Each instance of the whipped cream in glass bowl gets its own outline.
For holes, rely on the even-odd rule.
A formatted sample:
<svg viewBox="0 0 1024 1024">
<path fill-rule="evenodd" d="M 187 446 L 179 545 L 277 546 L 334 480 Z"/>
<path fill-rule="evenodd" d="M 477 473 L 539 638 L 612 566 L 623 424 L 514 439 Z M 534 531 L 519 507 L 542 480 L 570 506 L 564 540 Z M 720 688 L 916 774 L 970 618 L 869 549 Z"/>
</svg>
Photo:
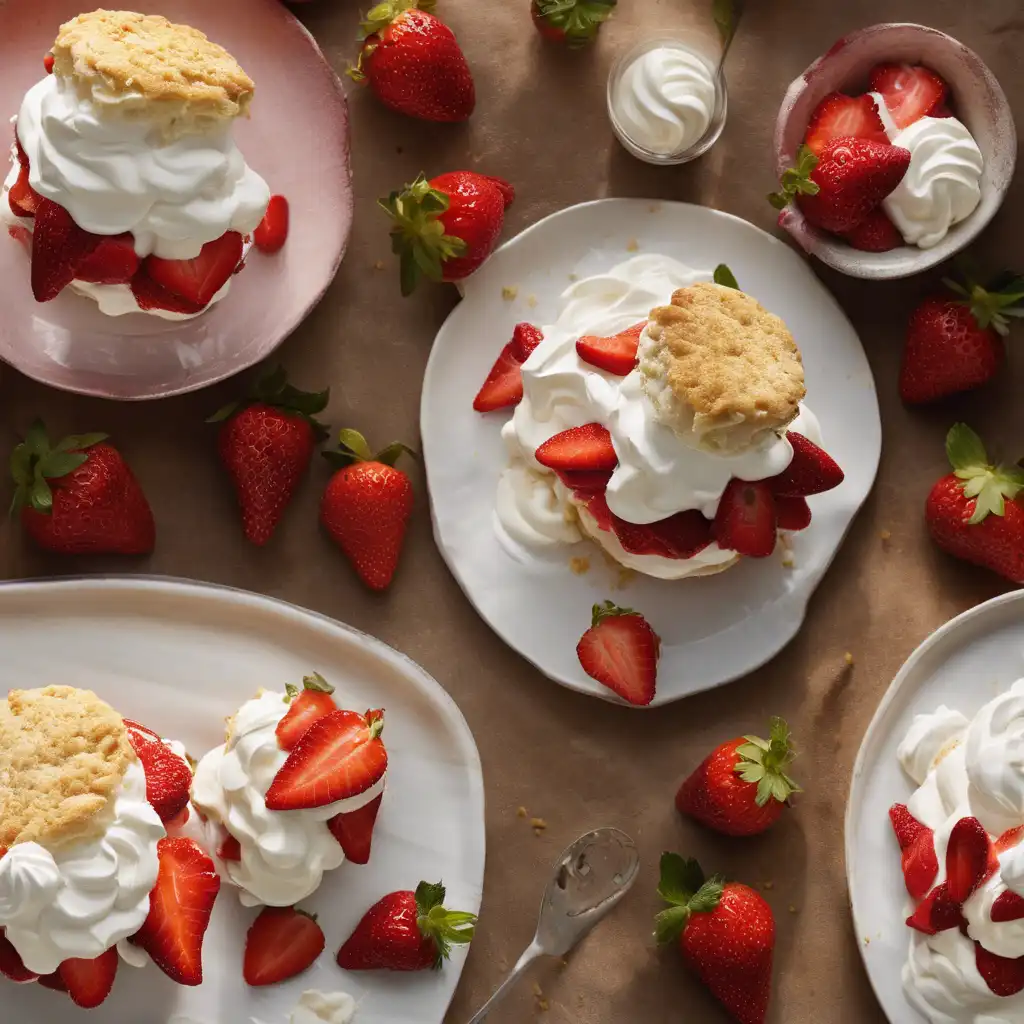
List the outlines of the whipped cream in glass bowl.
<svg viewBox="0 0 1024 1024">
<path fill-rule="evenodd" d="M 669 165 L 689 162 L 706 152 L 717 140 L 724 127 L 727 113 L 727 91 L 724 76 L 713 61 L 678 37 L 666 36 L 645 40 L 618 59 L 610 74 L 607 91 L 607 104 L 612 127 L 623 146 L 636 157 L 649 163 Z"/>
</svg>

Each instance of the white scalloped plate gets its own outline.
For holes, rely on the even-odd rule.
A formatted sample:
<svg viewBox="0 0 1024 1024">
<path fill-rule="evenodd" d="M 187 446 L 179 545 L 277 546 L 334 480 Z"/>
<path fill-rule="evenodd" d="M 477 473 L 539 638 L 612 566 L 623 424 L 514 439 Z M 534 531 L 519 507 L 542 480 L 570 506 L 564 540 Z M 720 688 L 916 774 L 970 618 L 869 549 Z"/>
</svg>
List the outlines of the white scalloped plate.
<svg viewBox="0 0 1024 1024">
<path fill-rule="evenodd" d="M 720 211 L 679 203 L 610 199 L 574 206 L 546 218 L 502 246 L 466 284 L 465 296 L 438 332 L 426 371 L 421 402 L 421 432 L 437 543 L 451 571 L 483 618 L 506 642 L 557 683 L 597 697 L 618 699 L 584 673 L 575 656 L 576 642 L 589 625 L 591 604 L 610 597 L 644 612 L 663 640 L 655 706 L 731 681 L 767 662 L 798 632 L 810 598 L 873 483 L 881 450 L 881 426 L 873 379 L 859 339 L 833 298 L 791 248 L 746 222 Z M 662 253 L 700 269 L 728 263 L 742 287 L 787 322 L 803 353 L 810 407 L 819 417 L 827 448 L 847 472 L 843 486 L 811 499 L 813 525 L 794 537 L 795 568 L 784 568 L 780 559 L 750 560 L 716 577 L 667 582 L 636 576 L 621 593 L 611 589 L 617 579 L 589 544 L 566 550 L 555 559 L 513 558 L 498 541 L 492 522 L 496 484 L 507 459 L 499 434 L 506 415 L 474 413 L 471 402 L 516 322 L 552 323 L 571 274 L 582 277 L 603 271 L 629 257 L 631 251 Z M 570 571 L 569 558 L 589 554 L 593 568 L 581 576 Z M 515 303 L 501 298 L 505 284 L 519 288 Z"/>
<path fill-rule="evenodd" d="M 388 788 L 375 831 L 371 862 L 364 866 L 343 864 L 302 907 L 317 913 L 327 939 L 326 951 L 309 971 L 280 985 L 251 989 L 243 981 L 241 967 L 246 932 L 256 912 L 242 908 L 228 886 L 222 887 L 204 944 L 204 983 L 195 989 L 176 985 L 152 965 L 140 970 L 121 964 L 112 994 L 98 1011 L 80 1011 L 63 995 L 35 985 L 17 986 L 0 978 L 0 1020 L 52 1024 L 94 1021 L 103 1024 L 164 1024 L 179 1016 L 184 1024 L 283 1024 L 303 990 L 347 991 L 358 1000 L 358 1024 L 441 1024 L 462 970 L 466 953 L 458 950 L 442 971 L 402 975 L 385 972 L 344 972 L 333 957 L 366 908 L 392 889 L 413 888 L 421 878 L 447 884 L 448 905 L 476 913 L 481 901 L 485 852 L 483 781 L 478 753 L 465 719 L 441 686 L 410 660 L 379 641 L 325 617 L 270 598 L 231 589 L 168 579 L 124 577 L 13 583 L 0 585 L 0 691 L 55 682 L 92 688 L 124 714 L 181 741 L 195 757 L 223 740 L 223 720 L 260 687 L 278 688 L 315 668 L 334 683 L 347 707 L 381 706 L 387 710 Z"/>
</svg>

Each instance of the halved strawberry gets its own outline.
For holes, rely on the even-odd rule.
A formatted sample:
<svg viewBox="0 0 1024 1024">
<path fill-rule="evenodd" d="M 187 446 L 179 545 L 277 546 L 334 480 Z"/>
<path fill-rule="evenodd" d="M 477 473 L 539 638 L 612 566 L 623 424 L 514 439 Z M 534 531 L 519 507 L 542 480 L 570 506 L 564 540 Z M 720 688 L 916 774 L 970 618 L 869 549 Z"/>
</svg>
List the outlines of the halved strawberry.
<svg viewBox="0 0 1024 1024">
<path fill-rule="evenodd" d="M 35 216 L 41 196 L 29 185 L 29 165 L 26 159 L 21 161 L 18 177 L 10 189 L 8 195 L 8 202 L 12 211 L 16 216 L 30 218 Z M 19 155 L 23 155 L 20 150 L 19 145 Z"/>
<path fill-rule="evenodd" d="M 288 711 L 278 724 L 275 731 L 279 747 L 290 752 L 314 722 L 338 709 L 332 697 L 335 688 L 319 674 L 315 672 L 303 679 L 303 688 L 300 692 L 297 687 L 289 684 L 287 690 L 290 705 Z"/>
<path fill-rule="evenodd" d="M 612 475 L 611 471 L 561 470 L 555 473 L 566 487 L 581 495 L 605 491 Z"/>
<path fill-rule="evenodd" d="M 131 941 L 146 950 L 155 963 L 173 980 L 182 985 L 195 986 L 202 984 L 202 943 L 221 883 L 213 862 L 195 841 L 185 838 L 163 838 L 158 843 L 159 872 L 156 884 L 150 895 L 150 912 L 142 928 Z"/>
<path fill-rule="evenodd" d="M 631 704 L 642 706 L 649 705 L 655 695 L 657 667 L 660 652 L 660 639 L 642 615 L 630 609 L 617 607 L 612 601 L 593 605 L 591 628 L 584 633 L 577 646 L 577 654 L 581 665 L 586 673 Z"/>
<path fill-rule="evenodd" d="M 203 312 L 205 305 L 193 302 L 171 291 L 148 276 L 145 263 L 131 280 L 131 286 L 134 297 L 141 310 L 160 309 L 171 312 L 187 315 L 193 315 Z"/>
<path fill-rule="evenodd" d="M 846 240 L 853 248 L 863 251 L 879 253 L 893 250 L 904 244 L 903 236 L 881 206 L 869 212 L 861 223 L 843 235 Z"/>
<path fill-rule="evenodd" d="M 504 346 L 473 403 L 473 408 L 479 412 L 487 412 L 516 405 L 522 399 L 523 393 L 521 366 L 543 339 L 543 333 L 531 323 L 520 323 L 514 328 L 512 340 Z"/>
<path fill-rule="evenodd" d="M 149 278 L 169 291 L 204 308 L 229 279 L 242 258 L 243 246 L 242 236 L 237 232 L 230 231 L 203 246 L 199 255 L 189 260 L 169 260 L 154 256 L 147 257 L 144 264 L 145 271 Z"/>
<path fill-rule="evenodd" d="M 1024 897 L 1010 890 L 1004 890 L 995 900 L 992 905 L 990 916 L 993 922 L 1005 922 L 1024 919 Z"/>
<path fill-rule="evenodd" d="M 45 988 L 62 993 L 68 993 L 67 986 L 61 977 L 59 970 L 47 975 L 43 975 L 38 978 L 39 985 Z"/>
<path fill-rule="evenodd" d="M 216 852 L 219 858 L 226 861 L 239 862 L 241 859 L 241 849 L 239 841 L 233 836 L 228 834 L 221 842 Z"/>
<path fill-rule="evenodd" d="M 815 154 L 819 156 L 829 142 L 838 137 L 859 137 L 882 143 L 889 141 L 875 101 L 870 95 L 851 97 L 837 91 L 825 96 L 812 113 L 805 137 L 805 143 Z"/>
<path fill-rule="evenodd" d="M 25 983 L 35 981 L 38 976 L 26 968 L 20 956 L 14 946 L 6 937 L 5 930 L 0 928 L 0 974 L 12 981 L 18 983 Z"/>
<path fill-rule="evenodd" d="M 931 70 L 920 65 L 896 64 L 880 64 L 870 72 L 870 89 L 881 94 L 896 127 L 902 129 L 924 117 L 930 116 L 945 103 L 948 87 L 941 77 Z"/>
<path fill-rule="evenodd" d="M 793 458 L 785 471 L 767 481 L 774 493 L 779 495 L 804 497 L 828 491 L 838 486 L 845 478 L 844 472 L 826 452 L 802 435 L 794 431 L 788 431 L 785 436 L 793 448 Z"/>
<path fill-rule="evenodd" d="M 613 470 L 619 462 L 608 430 L 600 424 L 591 423 L 568 429 L 552 437 L 536 450 L 536 459 L 542 465 L 553 470 L 592 471 Z"/>
<path fill-rule="evenodd" d="M 1008 997 L 1016 994 L 1024 989 L 1024 957 L 1013 959 L 1001 957 L 987 950 L 979 943 L 975 941 L 975 957 L 976 967 L 990 990 L 998 997 Z"/>
<path fill-rule="evenodd" d="M 999 836 L 994 845 L 994 850 L 997 855 L 1002 853 L 1020 844 L 1024 837 L 1024 826 L 1017 826 L 1006 831 Z"/>
<path fill-rule="evenodd" d="M 300 739 L 275 777 L 266 795 L 265 802 L 269 810 L 289 810 L 324 806 L 364 792 L 382 778 L 387 768 L 387 753 L 380 736 L 383 726 L 383 711 L 370 711 L 364 716 L 348 710 L 336 710 L 314 723 Z"/>
<path fill-rule="evenodd" d="M 373 830 L 382 800 L 383 792 L 372 801 L 355 811 L 336 815 L 327 822 L 330 830 L 341 846 L 347 859 L 356 864 L 367 864 L 370 857 Z"/>
<path fill-rule="evenodd" d="M 81 264 L 74 275 L 77 280 L 101 284 L 125 284 L 130 282 L 136 273 L 140 262 L 134 247 L 134 239 L 131 233 L 124 233 L 114 236 L 104 236 L 91 254 Z"/>
<path fill-rule="evenodd" d="M 930 892 L 906 921 L 908 926 L 929 935 L 959 927 L 963 921 L 960 905 L 950 897 L 947 884 L 943 883 Z"/>
<path fill-rule="evenodd" d="M 116 947 L 112 947 L 95 959 L 72 958 L 61 962 L 58 972 L 72 1000 L 79 1006 L 85 1008 L 93 1008 L 103 1003 L 110 994 L 115 980 L 119 958 Z"/>
<path fill-rule="evenodd" d="M 534 325 L 528 322 L 520 322 L 514 328 L 511 342 L 513 346 L 514 353 L 521 362 L 525 362 L 526 360 L 545 338 L 542 331 Z"/>
<path fill-rule="evenodd" d="M 613 515 L 611 529 L 626 551 L 639 555 L 653 555 L 667 558 L 682 559 L 691 558 L 713 542 L 713 523 L 696 510 L 687 510 L 660 521 L 649 524 L 634 524 Z"/>
<path fill-rule="evenodd" d="M 289 205 L 287 199 L 282 195 L 272 195 L 263 219 L 253 232 L 253 243 L 263 252 L 269 254 L 278 252 L 283 246 L 287 238 L 289 227 Z"/>
<path fill-rule="evenodd" d="M 162 742 L 162 738 L 158 733 L 136 721 L 125 718 L 123 720 L 129 734 L 139 734 L 139 738 L 153 741 Z"/>
<path fill-rule="evenodd" d="M 38 302 L 52 301 L 73 279 L 78 269 L 99 243 L 100 237 L 81 230 L 64 208 L 45 198 L 40 198 L 36 211 L 32 250 L 31 279 L 33 294 Z"/>
<path fill-rule="evenodd" d="M 720 499 L 713 526 L 713 535 L 721 547 L 749 557 L 768 557 L 774 551 L 777 538 L 777 529 L 775 503 L 771 488 L 766 481 L 749 482 L 734 478 L 728 484 Z"/>
<path fill-rule="evenodd" d="M 325 944 L 324 934 L 315 917 L 293 907 L 265 907 L 247 932 L 243 964 L 243 976 L 249 986 L 265 986 L 286 980 L 309 968 L 323 951 Z"/>
<path fill-rule="evenodd" d="M 31 247 L 32 234 L 27 228 L 21 225 L 9 225 L 7 230 L 10 237 L 16 241 L 30 249 Z"/>
<path fill-rule="evenodd" d="M 950 898 L 962 904 L 997 869 L 998 865 L 988 834 L 976 817 L 963 817 L 955 824 L 950 834 L 946 854 L 946 872 Z"/>
<path fill-rule="evenodd" d="M 890 808 L 889 817 L 902 854 L 901 860 L 906 888 L 911 896 L 919 900 L 924 899 L 931 889 L 938 871 L 938 860 L 935 852 L 933 831 L 916 820 L 905 805 L 895 804 Z"/>
<path fill-rule="evenodd" d="M 580 358 L 590 364 L 611 373 L 622 376 L 629 374 L 636 366 L 639 337 L 648 324 L 646 320 L 615 335 L 607 337 L 587 335 L 577 339 L 576 350 Z"/>
<path fill-rule="evenodd" d="M 779 529 L 794 531 L 799 531 L 807 528 L 810 524 L 812 517 L 810 508 L 805 498 L 791 496 L 775 495 L 775 502 L 777 525 Z"/>
<path fill-rule="evenodd" d="M 165 824 L 176 818 L 188 804 L 193 776 L 189 764 L 176 754 L 160 739 L 154 740 L 148 729 L 144 732 L 128 727 L 128 733 L 131 744 L 145 772 L 147 799 Z"/>
</svg>

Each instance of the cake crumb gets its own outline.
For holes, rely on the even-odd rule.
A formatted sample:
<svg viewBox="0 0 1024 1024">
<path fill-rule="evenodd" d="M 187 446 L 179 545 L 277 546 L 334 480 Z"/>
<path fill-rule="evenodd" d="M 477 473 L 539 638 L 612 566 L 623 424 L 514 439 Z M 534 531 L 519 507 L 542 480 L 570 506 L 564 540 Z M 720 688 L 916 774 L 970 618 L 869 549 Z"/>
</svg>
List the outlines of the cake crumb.
<svg viewBox="0 0 1024 1024">
<path fill-rule="evenodd" d="M 533 993 L 535 997 L 539 999 L 543 997 L 543 991 L 540 985 L 536 981 L 533 985 Z"/>
<path fill-rule="evenodd" d="M 628 241 L 626 247 L 626 252 L 635 252 L 639 250 L 639 242 L 634 238 Z"/>
<path fill-rule="evenodd" d="M 796 906 L 791 904 L 788 908 L 790 914 L 797 914 L 797 910 Z"/>
<path fill-rule="evenodd" d="M 386 263 L 382 260 L 376 260 L 373 265 L 373 269 L 376 271 L 384 271 L 386 268 Z"/>
<path fill-rule="evenodd" d="M 539 1012 L 547 1012 L 549 1009 L 549 1004 L 548 1000 L 542 998 L 537 1001 L 537 1007 Z"/>
<path fill-rule="evenodd" d="M 785 550 L 782 555 L 781 561 L 782 567 L 791 569 L 796 567 L 796 563 L 792 550 Z"/>
<path fill-rule="evenodd" d="M 848 651 L 843 654 L 843 660 L 846 666 L 851 667 L 854 665 L 854 655 Z"/>
<path fill-rule="evenodd" d="M 579 557 L 570 558 L 569 564 L 571 571 L 576 575 L 582 575 L 588 572 L 590 568 L 590 559 L 587 557 Z"/>
<path fill-rule="evenodd" d="M 527 304 L 529 308 L 534 308 L 537 306 L 538 302 L 535 296 L 531 294 L 527 298 Z"/>
<path fill-rule="evenodd" d="M 518 287 L 514 286 L 503 286 L 501 290 L 502 299 L 506 301 L 512 301 L 516 299 L 518 295 Z"/>
<path fill-rule="evenodd" d="M 575 282 L 579 280 L 578 274 L 574 273 L 569 273 L 568 278 L 571 282 Z"/>
<path fill-rule="evenodd" d="M 519 818 L 523 818 L 527 817 L 527 809 L 523 806 L 519 806 L 516 813 Z"/>
<path fill-rule="evenodd" d="M 769 891 L 774 888 L 774 881 L 764 881 L 763 884 L 763 888 Z"/>
<path fill-rule="evenodd" d="M 531 818 L 530 825 L 534 832 L 535 836 L 540 837 L 548 826 L 545 820 L 541 818 Z"/>
<path fill-rule="evenodd" d="M 879 536 L 883 543 L 888 542 L 891 538 L 891 532 L 887 529 L 882 529 Z"/>
<path fill-rule="evenodd" d="M 653 213 L 659 212 L 661 208 L 661 203 L 652 203 L 648 208 L 648 212 Z"/>
<path fill-rule="evenodd" d="M 622 590 L 627 588 L 632 582 L 636 575 L 635 570 L 625 567 L 619 566 L 618 569 L 617 579 L 612 583 L 612 590 Z"/>
</svg>

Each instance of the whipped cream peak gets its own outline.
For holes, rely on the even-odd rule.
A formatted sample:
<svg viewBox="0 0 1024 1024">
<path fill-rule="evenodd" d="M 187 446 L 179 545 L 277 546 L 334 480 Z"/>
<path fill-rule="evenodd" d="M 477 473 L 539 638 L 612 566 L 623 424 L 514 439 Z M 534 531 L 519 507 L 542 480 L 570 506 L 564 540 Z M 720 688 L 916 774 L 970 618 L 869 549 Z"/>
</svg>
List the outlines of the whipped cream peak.
<svg viewBox="0 0 1024 1024">
<path fill-rule="evenodd" d="M 354 1017 L 356 1009 L 356 1003 L 352 996 L 341 991 L 326 993 L 315 990 L 306 990 L 301 995 L 289 1018 L 289 1024 L 350 1024 Z"/>
</svg>

